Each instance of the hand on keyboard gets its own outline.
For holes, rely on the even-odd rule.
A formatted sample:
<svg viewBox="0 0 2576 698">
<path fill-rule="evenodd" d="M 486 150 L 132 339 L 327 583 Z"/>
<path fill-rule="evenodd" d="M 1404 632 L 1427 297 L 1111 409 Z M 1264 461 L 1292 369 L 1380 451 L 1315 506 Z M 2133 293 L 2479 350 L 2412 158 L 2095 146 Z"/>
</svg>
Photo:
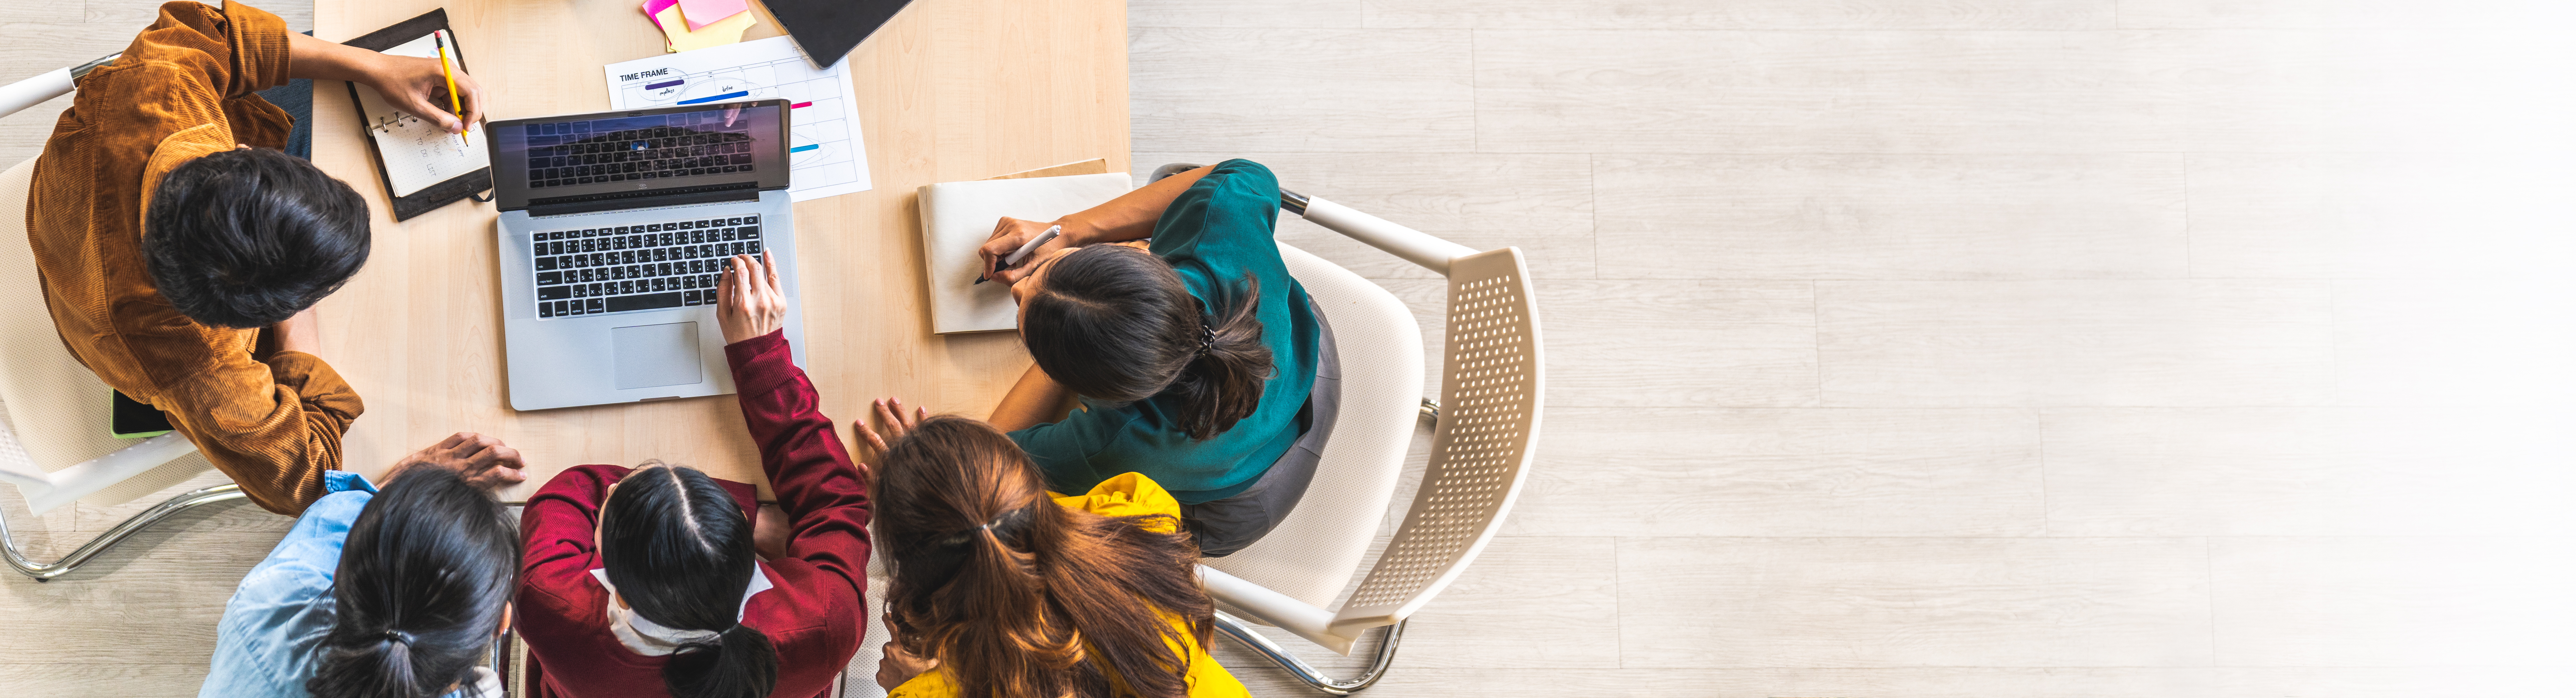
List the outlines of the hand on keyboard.
<svg viewBox="0 0 2576 698">
<path fill-rule="evenodd" d="M 782 328 L 786 302 L 782 294 L 773 255 L 764 250 L 758 257 L 746 254 L 730 257 L 728 269 L 721 274 L 716 291 L 718 320 L 727 343 L 731 344 L 766 335 Z"/>
</svg>

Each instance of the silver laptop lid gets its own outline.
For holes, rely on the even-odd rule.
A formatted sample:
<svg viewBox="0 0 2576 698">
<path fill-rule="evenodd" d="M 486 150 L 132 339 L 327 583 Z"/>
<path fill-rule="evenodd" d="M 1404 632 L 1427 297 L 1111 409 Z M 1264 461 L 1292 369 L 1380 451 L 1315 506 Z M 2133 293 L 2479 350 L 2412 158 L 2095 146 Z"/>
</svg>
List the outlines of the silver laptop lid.
<svg viewBox="0 0 2576 698">
<path fill-rule="evenodd" d="M 788 187 L 787 138 L 788 103 L 784 98 L 496 121 L 486 124 L 488 154 L 494 170 L 495 200 L 499 210 L 550 209 L 596 210 L 665 205 L 715 194 L 745 195 Z"/>
</svg>

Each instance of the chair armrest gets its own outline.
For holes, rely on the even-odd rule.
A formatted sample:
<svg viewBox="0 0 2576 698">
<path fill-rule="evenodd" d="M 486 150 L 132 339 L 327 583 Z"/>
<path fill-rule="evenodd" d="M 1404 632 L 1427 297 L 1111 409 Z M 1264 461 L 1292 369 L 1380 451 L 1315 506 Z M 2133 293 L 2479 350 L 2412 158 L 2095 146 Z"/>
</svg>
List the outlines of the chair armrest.
<svg viewBox="0 0 2576 698">
<path fill-rule="evenodd" d="M 1478 253 L 1474 249 L 1445 240 L 1321 198 L 1308 197 L 1303 217 L 1307 220 L 1375 247 L 1447 277 L 1452 259 Z"/>
</svg>

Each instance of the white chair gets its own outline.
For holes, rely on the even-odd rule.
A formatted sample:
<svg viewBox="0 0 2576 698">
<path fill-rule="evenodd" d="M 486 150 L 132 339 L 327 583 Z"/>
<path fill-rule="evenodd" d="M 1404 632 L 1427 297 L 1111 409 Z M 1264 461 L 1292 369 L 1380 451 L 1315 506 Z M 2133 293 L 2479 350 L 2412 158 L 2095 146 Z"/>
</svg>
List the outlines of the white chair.
<svg viewBox="0 0 2576 698">
<path fill-rule="evenodd" d="M 1289 516 L 1261 540 L 1229 556 L 1209 560 L 1201 566 L 1202 585 L 1219 604 L 1218 629 L 1272 660 L 1318 691 L 1341 696 L 1371 686 L 1390 665 L 1407 619 L 1455 579 L 1495 534 L 1525 481 L 1540 421 L 1543 372 L 1535 300 L 1525 261 L 1517 247 L 1479 252 L 1322 199 L 1282 190 L 1284 210 L 1446 276 L 1449 287 L 1442 396 L 1437 404 L 1421 397 L 1423 348 L 1415 318 L 1402 302 L 1364 277 L 1282 243 L 1286 264 L 1326 316 L 1340 351 L 1341 402 L 1314 478 Z M 1398 483 L 1415 425 L 1423 414 L 1436 419 L 1430 460 L 1409 512 L 1372 569 L 1340 609 L 1328 610 L 1370 548 Z M 1346 656 L 1368 629 L 1388 628 L 1367 672 L 1353 679 L 1334 680 L 1256 631 L 1227 608 Z M 1156 170 L 1153 180 L 1197 166 L 1175 163 Z"/>
<path fill-rule="evenodd" d="M 213 468 L 187 440 L 174 433 L 134 441 L 112 437 L 107 387 L 67 352 L 46 311 L 32 252 L 26 241 L 25 210 L 34 159 L 0 172 L 0 299 L 21 310 L 0 315 L 0 407 L 15 449 L 0 441 L 0 481 L 17 486 L 33 513 L 42 513 L 74 501 L 116 506 L 186 480 Z M 48 581 L 72 570 L 145 527 L 192 507 L 244 498 L 235 484 L 204 488 L 170 499 L 117 525 L 53 564 L 26 559 L 0 516 L 0 553 L 11 568 L 38 581 Z M 70 91 L 72 79 L 115 58 L 113 54 L 79 67 L 63 69 L 0 88 L 0 117 Z"/>
</svg>

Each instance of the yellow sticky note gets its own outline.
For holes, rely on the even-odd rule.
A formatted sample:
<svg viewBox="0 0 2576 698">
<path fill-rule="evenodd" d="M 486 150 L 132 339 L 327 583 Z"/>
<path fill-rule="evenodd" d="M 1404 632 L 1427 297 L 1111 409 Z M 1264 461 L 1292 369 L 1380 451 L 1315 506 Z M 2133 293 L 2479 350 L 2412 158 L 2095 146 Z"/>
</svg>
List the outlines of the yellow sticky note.
<svg viewBox="0 0 2576 698">
<path fill-rule="evenodd" d="M 667 51 L 674 52 L 739 43 L 744 32 L 757 22 L 755 15 L 746 11 L 706 24 L 696 31 L 689 31 L 679 5 L 675 3 L 662 9 L 654 15 L 654 20 L 663 31 L 667 41 Z"/>
</svg>

